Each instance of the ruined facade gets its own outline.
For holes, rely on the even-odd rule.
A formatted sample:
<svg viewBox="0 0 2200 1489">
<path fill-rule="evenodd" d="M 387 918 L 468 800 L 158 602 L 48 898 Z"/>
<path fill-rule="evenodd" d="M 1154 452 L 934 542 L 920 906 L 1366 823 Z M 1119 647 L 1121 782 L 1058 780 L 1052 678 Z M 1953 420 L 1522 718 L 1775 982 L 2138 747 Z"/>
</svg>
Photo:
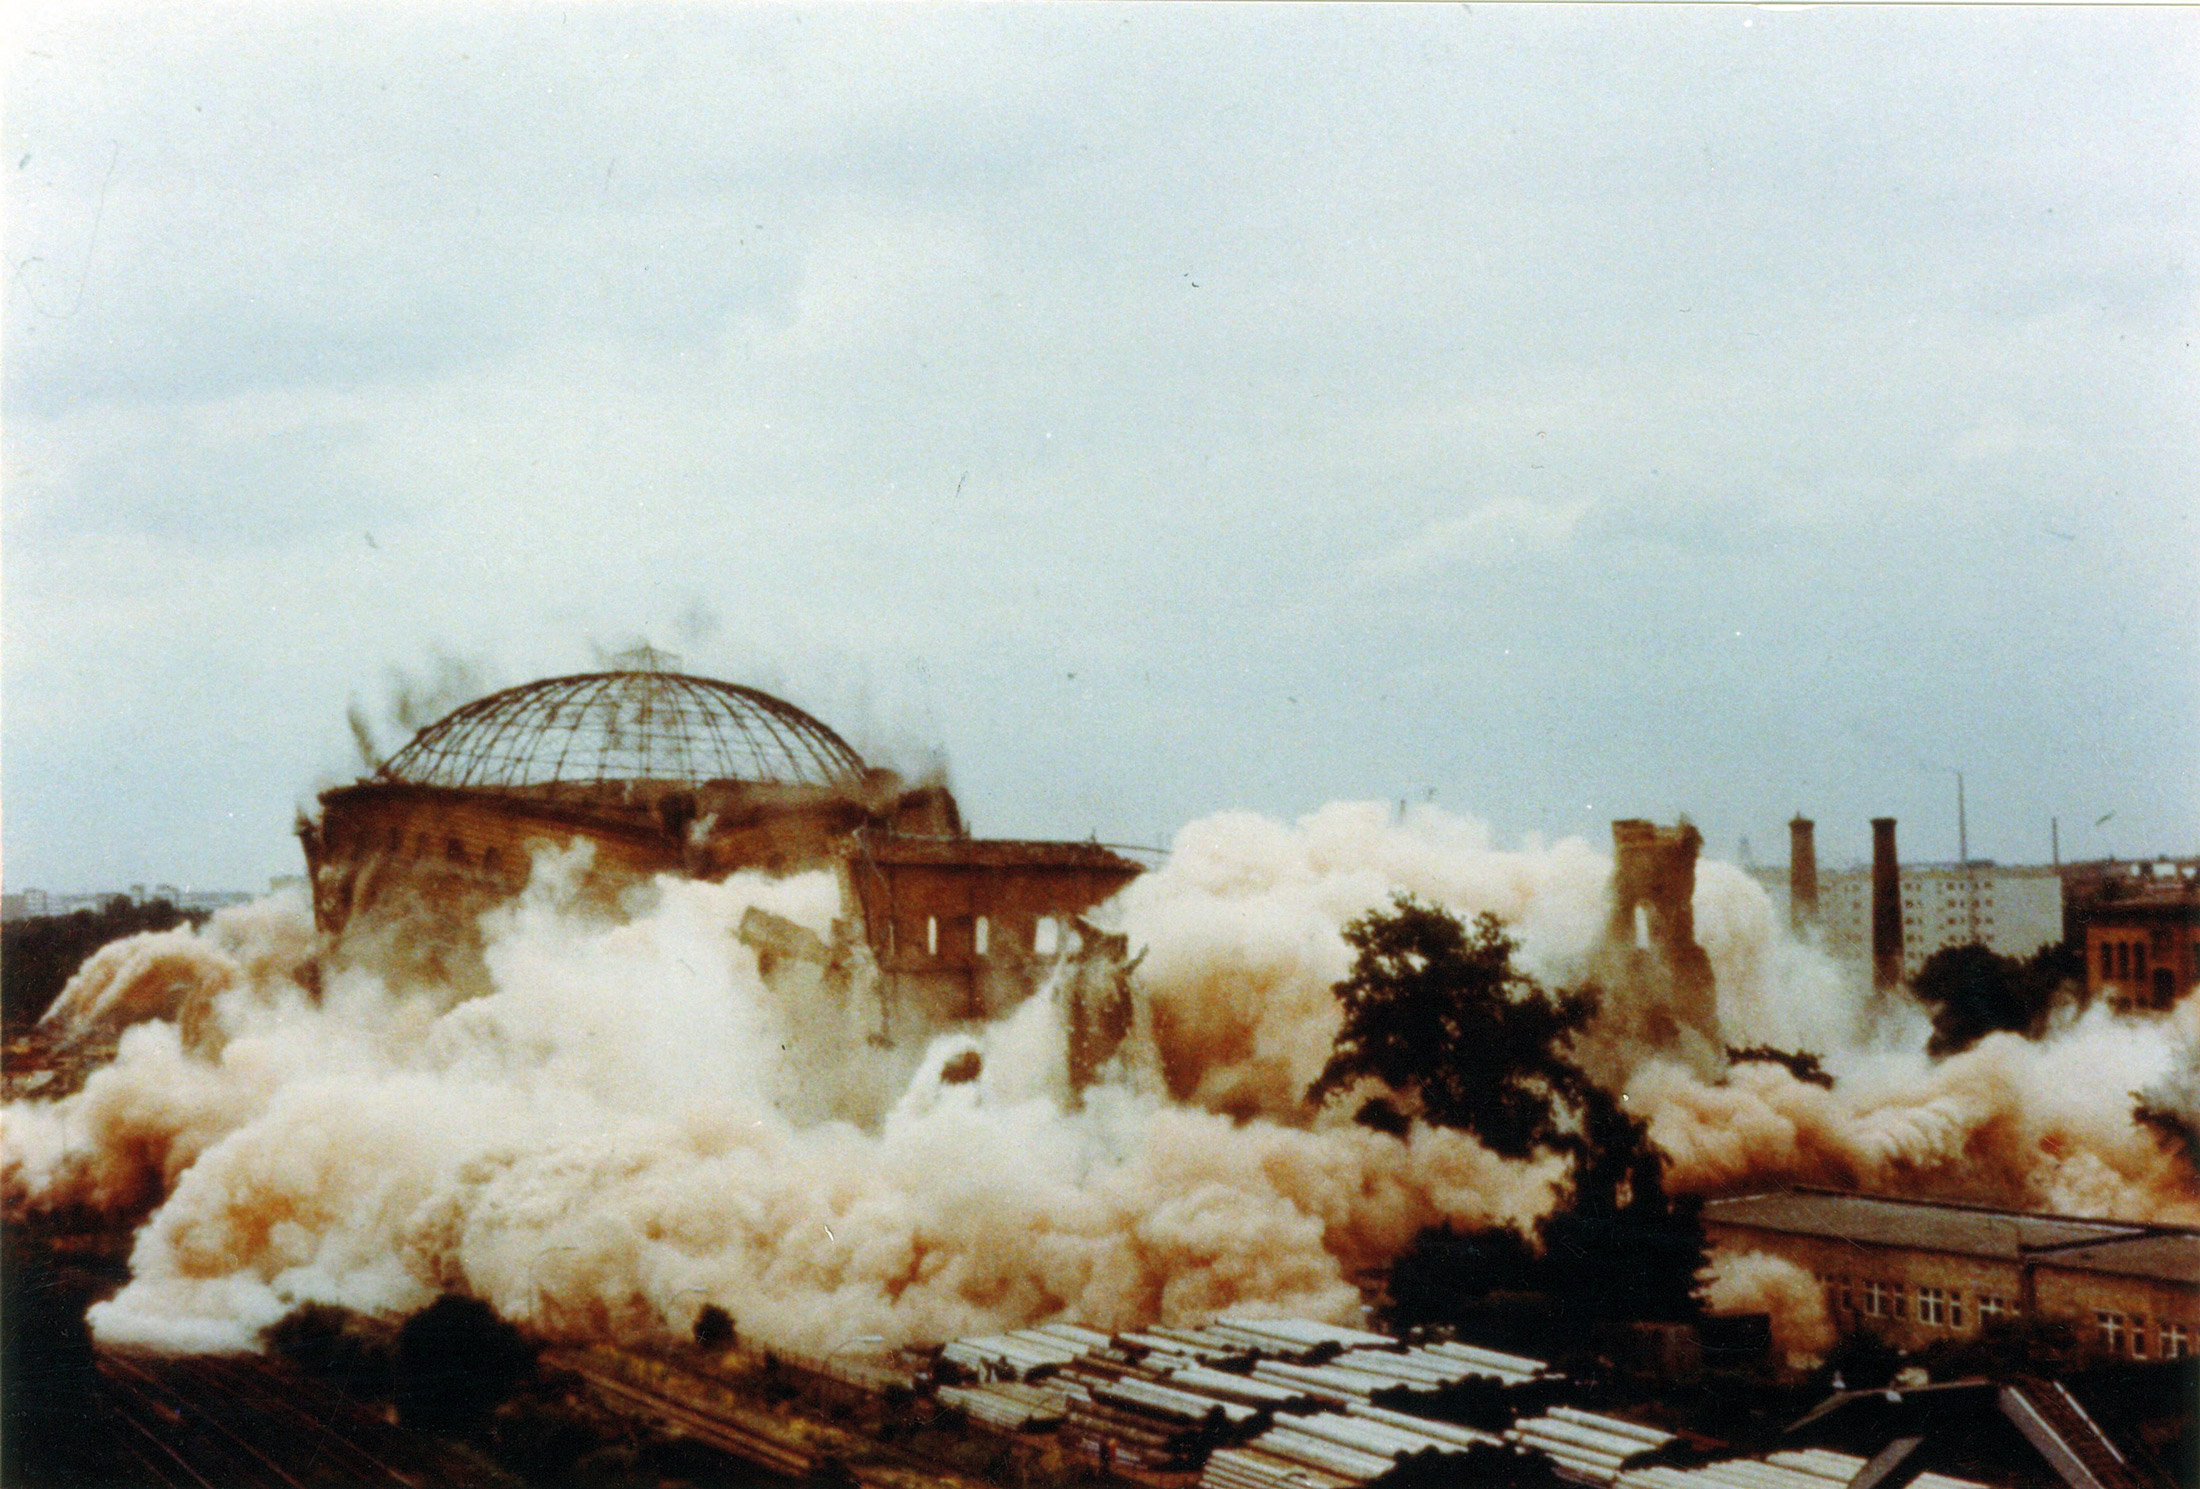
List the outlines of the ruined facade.
<svg viewBox="0 0 2200 1489">
<path fill-rule="evenodd" d="M 337 940 L 392 925 L 445 975 L 481 911 L 522 889 L 541 848 L 589 847 L 580 895 L 610 905 L 623 889 L 661 873 L 716 880 L 741 870 L 834 872 L 853 920 L 836 927 L 832 945 L 769 916 L 742 929 L 760 955 L 824 960 L 842 980 L 876 969 L 883 1038 L 991 1015 L 1027 996 L 1055 961 L 1096 948 L 1102 939 L 1079 919 L 1141 872 L 1138 864 L 1094 843 L 973 840 L 946 786 L 906 783 L 893 772 L 868 766 L 831 728 L 779 699 L 725 682 L 642 668 L 544 680 L 485 697 L 428 726 L 370 777 L 322 794 L 318 819 L 300 824 L 318 926 Z"/>
<path fill-rule="evenodd" d="M 1712 965 L 1695 938 L 1693 911 L 1696 865 L 1702 844 L 1701 833 L 1685 820 L 1669 829 L 1638 818 L 1613 822 L 1614 866 L 1602 980 L 1626 991 L 1628 1007 L 1642 1037 L 1661 1046 L 1688 1035 L 1708 1048 L 1701 1051 L 1715 1067 L 1722 1059 Z"/>
</svg>

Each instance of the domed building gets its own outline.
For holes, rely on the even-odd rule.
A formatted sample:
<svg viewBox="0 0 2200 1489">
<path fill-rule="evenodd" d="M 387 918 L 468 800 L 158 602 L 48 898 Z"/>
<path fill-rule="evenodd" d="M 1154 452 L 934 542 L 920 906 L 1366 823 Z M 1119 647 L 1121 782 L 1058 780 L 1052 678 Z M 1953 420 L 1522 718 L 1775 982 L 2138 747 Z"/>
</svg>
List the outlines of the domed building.
<svg viewBox="0 0 2200 1489">
<path fill-rule="evenodd" d="M 923 1008 L 926 1024 L 990 1015 L 1027 994 L 1077 918 L 1135 878 L 1141 865 L 1096 844 L 973 840 L 945 785 L 909 785 L 892 771 L 870 766 L 831 728 L 791 704 L 751 688 L 648 666 L 535 681 L 481 698 L 426 727 L 370 777 L 321 794 L 319 820 L 300 824 L 318 926 L 336 937 L 382 918 L 468 930 L 481 910 L 524 887 L 538 849 L 591 845 L 584 892 L 608 903 L 625 887 L 666 872 L 716 881 L 738 871 L 832 870 L 860 923 L 842 925 L 837 946 L 810 951 L 839 959 L 861 944 L 895 1000 Z M 792 926 L 757 936 L 781 953 Z"/>
</svg>

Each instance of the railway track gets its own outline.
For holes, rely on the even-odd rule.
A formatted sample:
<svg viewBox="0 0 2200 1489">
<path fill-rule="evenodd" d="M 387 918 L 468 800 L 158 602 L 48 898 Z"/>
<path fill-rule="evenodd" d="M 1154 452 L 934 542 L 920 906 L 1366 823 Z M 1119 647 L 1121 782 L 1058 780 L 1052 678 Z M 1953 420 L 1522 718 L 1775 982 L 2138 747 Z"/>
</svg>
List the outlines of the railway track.
<svg viewBox="0 0 2200 1489">
<path fill-rule="evenodd" d="M 581 1355 L 560 1351 L 545 1360 L 578 1376 L 611 1405 L 671 1427 L 696 1440 L 763 1469 L 794 1479 L 809 1477 L 817 1468 L 821 1457 L 806 1448 L 724 1414 L 707 1412 L 675 1397 L 632 1382 Z"/>
<path fill-rule="evenodd" d="M 103 1351 L 97 1359 L 103 1394 L 117 1426 L 118 1445 L 148 1482 L 183 1489 L 318 1489 L 333 1485 L 372 1485 L 406 1489 L 484 1482 L 484 1466 L 391 1425 L 331 1390 L 256 1357 L 166 1357 Z"/>
<path fill-rule="evenodd" d="M 766 1472 L 794 1479 L 809 1477 L 831 1462 L 837 1462 L 851 1481 L 868 1489 L 995 1489 L 991 1482 L 901 1445 L 889 1445 L 849 1433 L 845 1447 L 827 1452 L 800 1440 L 760 1412 L 731 1405 L 718 1411 L 628 1377 L 603 1359 L 579 1350 L 546 1350 L 542 1362 L 572 1372 L 595 1390 L 606 1404 L 686 1434 Z M 725 1382 L 684 1366 L 653 1359 L 653 1369 L 721 1398 L 729 1392 Z"/>
</svg>

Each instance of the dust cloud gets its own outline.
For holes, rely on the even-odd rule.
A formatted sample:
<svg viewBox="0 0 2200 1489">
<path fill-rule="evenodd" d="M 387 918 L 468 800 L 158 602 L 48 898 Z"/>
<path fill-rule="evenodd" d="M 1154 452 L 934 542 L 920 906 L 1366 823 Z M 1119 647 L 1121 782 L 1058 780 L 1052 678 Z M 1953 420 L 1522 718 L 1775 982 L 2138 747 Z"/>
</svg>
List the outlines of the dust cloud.
<svg viewBox="0 0 2200 1489">
<path fill-rule="evenodd" d="M 797 968 L 764 976 L 736 931 L 754 906 L 826 934 L 841 907 L 830 875 L 655 881 L 609 916 L 583 906 L 577 854 L 544 856 L 525 894 L 484 917 L 486 992 L 322 953 L 301 895 L 221 912 L 207 927 L 117 942 L 90 960 L 49 1016 L 68 1032 L 121 1028 L 114 1057 L 70 1097 L 11 1105 L 0 1120 L 10 1208 L 85 1207 L 137 1226 L 129 1284 L 91 1317 L 100 1338 L 174 1350 L 251 1349 L 259 1329 L 307 1300 L 394 1315 L 457 1289 L 549 1334 L 641 1340 L 685 1330 L 706 1302 L 727 1308 L 747 1336 L 819 1352 L 865 1335 L 923 1341 L 1060 1317 L 1102 1328 L 1193 1321 L 1248 1303 L 1344 1320 L 1359 1308 L 1359 1280 L 1432 1222 L 1528 1222 L 1552 1204 L 1558 1164 L 1504 1162 L 1464 1135 L 1418 1127 L 1400 1140 L 1302 1102 L 1338 1027 L 1331 986 L 1350 966 L 1340 927 L 1399 892 L 1506 919 L 1539 977 L 1567 983 L 1591 967 L 1605 923 L 1610 860 L 1578 839 L 1502 850 L 1480 822 L 1435 810 L 1339 803 L 1294 823 L 1227 813 L 1185 827 L 1166 866 L 1134 882 L 1104 914 L 1142 949 L 1139 1023 L 1096 1087 L 1070 1100 L 1060 999 L 1047 990 L 996 1022 L 897 1050 L 876 1046 L 877 991 L 835 991 Z M 2131 1090 L 2182 1080 L 2172 1034 L 2195 1035 L 2189 1006 L 2168 1030 L 2095 1011 L 2037 1043 L 2000 1035 L 1937 1065 L 1923 1057 L 1923 1017 L 1879 1006 L 1832 962 L 1790 938 L 1757 884 L 1727 865 L 1701 865 L 1694 909 L 1730 1042 L 1815 1049 L 1838 1080 L 1831 1091 L 1754 1062 L 1711 1080 L 1655 1048 L 1605 1050 L 1683 1190 L 1711 1192 L 1798 1179 L 1909 1186 L 2136 1218 L 2200 1218 L 2192 1180 L 2131 1117 Z M 1793 1281 L 1727 1269 L 1713 1293 L 1763 1300 Z M 975 1048 L 978 1079 L 942 1080 L 943 1068 Z"/>
</svg>

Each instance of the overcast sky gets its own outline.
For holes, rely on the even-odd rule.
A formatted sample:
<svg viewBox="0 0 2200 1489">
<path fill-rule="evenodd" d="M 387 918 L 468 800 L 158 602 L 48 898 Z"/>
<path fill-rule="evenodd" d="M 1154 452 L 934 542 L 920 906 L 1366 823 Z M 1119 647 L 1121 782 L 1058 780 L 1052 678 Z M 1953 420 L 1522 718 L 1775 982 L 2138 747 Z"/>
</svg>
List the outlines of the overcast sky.
<svg viewBox="0 0 2200 1489">
<path fill-rule="evenodd" d="M 1433 799 L 1521 836 L 1606 835 L 1612 817 L 1692 815 L 1716 854 L 1784 862 L 1786 817 L 1809 813 L 1832 862 L 1867 854 L 1869 816 L 1898 815 L 1906 859 L 1955 856 L 1954 767 L 1967 772 L 1973 855 L 2044 862 L 2054 815 L 2065 856 L 2200 851 L 2199 14 L 2189 10 L 1333 7 L 177 6 L 17 6 L 7 63 L 3 842 L 8 887 L 253 886 L 298 866 L 293 814 L 358 768 L 344 714 L 356 700 L 397 744 L 392 697 L 461 663 L 484 686 L 579 670 L 639 638 L 805 705 L 889 763 L 942 754 L 976 831 L 1152 842 L 1218 808 L 1295 815 L 1334 798 Z"/>
</svg>

